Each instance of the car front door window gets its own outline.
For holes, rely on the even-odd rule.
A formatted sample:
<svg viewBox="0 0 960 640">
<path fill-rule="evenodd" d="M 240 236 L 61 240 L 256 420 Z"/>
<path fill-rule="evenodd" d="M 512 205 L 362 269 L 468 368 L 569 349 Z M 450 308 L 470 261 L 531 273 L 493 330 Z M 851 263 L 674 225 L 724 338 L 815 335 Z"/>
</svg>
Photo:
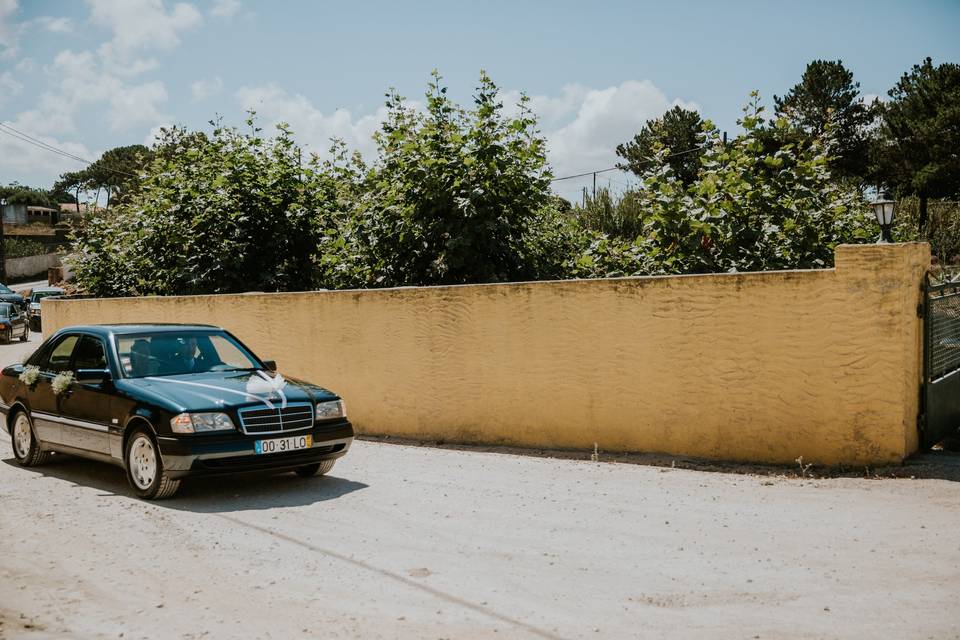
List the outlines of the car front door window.
<svg viewBox="0 0 960 640">
<path fill-rule="evenodd" d="M 80 336 L 74 335 L 69 335 L 64 338 L 53 348 L 47 361 L 40 366 L 42 370 L 54 373 L 59 373 L 69 370 L 72 355 Z"/>
</svg>

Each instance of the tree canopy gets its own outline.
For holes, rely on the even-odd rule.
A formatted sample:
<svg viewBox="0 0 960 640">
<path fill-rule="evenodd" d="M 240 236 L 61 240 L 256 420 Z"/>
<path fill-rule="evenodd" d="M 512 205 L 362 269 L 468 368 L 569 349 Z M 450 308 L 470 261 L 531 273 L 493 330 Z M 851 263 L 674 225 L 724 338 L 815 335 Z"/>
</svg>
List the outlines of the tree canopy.
<svg viewBox="0 0 960 640">
<path fill-rule="evenodd" d="M 824 137 L 830 141 L 830 167 L 835 175 L 863 182 L 867 174 L 869 140 L 867 129 L 875 116 L 871 107 L 865 103 L 860 94 L 860 84 L 854 81 L 852 72 L 845 68 L 841 60 L 832 61 L 814 60 L 808 64 L 800 81 L 782 97 L 774 97 L 776 115 L 784 118 L 807 138 Z"/>
<path fill-rule="evenodd" d="M 667 149 L 667 160 L 677 179 L 684 184 L 689 184 L 696 178 L 701 152 L 703 122 L 698 112 L 676 106 L 666 112 L 659 118 L 648 120 L 643 128 L 629 141 L 617 146 L 616 154 L 625 161 L 618 164 L 619 168 L 630 171 L 638 176 L 644 175 L 660 150 Z"/>
<path fill-rule="evenodd" d="M 137 144 L 113 148 L 106 151 L 95 161 L 83 169 L 62 174 L 53 187 L 54 192 L 73 194 L 73 201 L 80 202 L 80 192 L 95 192 L 94 201 L 99 201 L 100 191 L 106 192 L 106 206 L 123 200 L 139 187 L 140 175 L 151 160 L 154 152 L 145 146 Z"/>
<path fill-rule="evenodd" d="M 960 194 L 960 83 L 960 65 L 951 63 L 934 66 L 931 57 L 904 74 L 893 88 L 888 92 L 890 100 L 881 105 L 882 122 L 873 151 L 877 181 L 895 189 L 901 195 L 917 195 L 920 203 L 918 223 L 922 230 L 928 222 L 927 202 L 930 197 L 952 198 Z"/>
</svg>

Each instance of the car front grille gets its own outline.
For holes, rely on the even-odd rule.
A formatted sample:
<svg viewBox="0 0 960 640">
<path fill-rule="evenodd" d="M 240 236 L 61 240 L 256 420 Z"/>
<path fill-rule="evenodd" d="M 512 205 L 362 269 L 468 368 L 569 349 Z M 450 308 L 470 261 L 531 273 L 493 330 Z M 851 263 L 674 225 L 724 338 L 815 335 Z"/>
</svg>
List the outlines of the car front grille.
<svg viewBox="0 0 960 640">
<path fill-rule="evenodd" d="M 312 427 L 314 420 L 314 409 L 311 403 L 291 403 L 282 408 L 278 404 L 273 408 L 262 406 L 247 408 L 239 410 L 239 414 L 242 430 L 248 434 L 266 434 L 279 433 L 300 430 Z"/>
</svg>

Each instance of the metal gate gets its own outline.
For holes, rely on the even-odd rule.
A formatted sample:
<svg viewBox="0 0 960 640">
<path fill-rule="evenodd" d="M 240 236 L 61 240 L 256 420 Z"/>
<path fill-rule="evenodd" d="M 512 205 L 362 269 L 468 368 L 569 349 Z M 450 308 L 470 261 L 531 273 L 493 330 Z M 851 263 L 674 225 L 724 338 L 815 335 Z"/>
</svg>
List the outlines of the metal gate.
<svg viewBox="0 0 960 640">
<path fill-rule="evenodd" d="M 960 429 L 960 281 L 932 284 L 929 273 L 925 281 L 924 312 L 924 375 L 922 395 L 923 405 L 923 414 L 920 425 L 922 446 L 928 448 Z"/>
</svg>

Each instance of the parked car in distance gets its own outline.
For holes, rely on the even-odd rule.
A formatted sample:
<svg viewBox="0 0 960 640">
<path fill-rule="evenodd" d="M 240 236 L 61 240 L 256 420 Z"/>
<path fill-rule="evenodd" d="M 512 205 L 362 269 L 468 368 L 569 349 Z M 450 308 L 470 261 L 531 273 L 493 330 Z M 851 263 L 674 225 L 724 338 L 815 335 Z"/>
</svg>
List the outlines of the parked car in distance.
<svg viewBox="0 0 960 640">
<path fill-rule="evenodd" d="M 228 331 L 211 325 L 83 325 L 61 329 L 44 342 L 24 363 L 9 366 L 0 371 L 0 414 L 3 428 L 11 435 L 16 462 L 25 467 L 44 463 L 52 453 L 72 454 L 122 466 L 136 495 L 148 499 L 167 498 L 175 493 L 183 477 L 262 470 L 293 471 L 304 477 L 327 474 L 350 447 L 354 434 L 340 397 L 322 387 L 278 375 L 274 361 L 261 360 Z"/>
<path fill-rule="evenodd" d="M 27 341 L 29 334 L 29 329 L 27 320 L 24 314 L 18 305 L 8 302 L 0 302 L 0 340 L 6 343 L 12 342 L 14 338 L 18 338 L 23 342 Z"/>
<path fill-rule="evenodd" d="M 8 302 L 17 305 L 21 310 L 25 310 L 28 304 L 22 295 L 12 290 L 4 284 L 0 284 L 0 302 Z"/>
<path fill-rule="evenodd" d="M 30 329 L 34 331 L 41 331 L 41 299 L 48 297 L 64 295 L 64 289 L 56 287 L 37 287 L 32 290 L 28 298 Z"/>
</svg>

